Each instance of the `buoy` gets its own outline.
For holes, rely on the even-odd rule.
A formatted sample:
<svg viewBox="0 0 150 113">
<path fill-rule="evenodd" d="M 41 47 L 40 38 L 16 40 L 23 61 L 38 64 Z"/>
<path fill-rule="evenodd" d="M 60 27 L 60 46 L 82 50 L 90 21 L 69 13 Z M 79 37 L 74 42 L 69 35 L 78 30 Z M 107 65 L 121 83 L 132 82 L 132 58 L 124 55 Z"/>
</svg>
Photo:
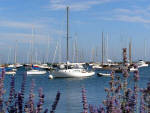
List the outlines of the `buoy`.
<svg viewBox="0 0 150 113">
<path fill-rule="evenodd" d="M 53 76 L 51 75 L 49 75 L 49 79 L 53 79 Z"/>
</svg>

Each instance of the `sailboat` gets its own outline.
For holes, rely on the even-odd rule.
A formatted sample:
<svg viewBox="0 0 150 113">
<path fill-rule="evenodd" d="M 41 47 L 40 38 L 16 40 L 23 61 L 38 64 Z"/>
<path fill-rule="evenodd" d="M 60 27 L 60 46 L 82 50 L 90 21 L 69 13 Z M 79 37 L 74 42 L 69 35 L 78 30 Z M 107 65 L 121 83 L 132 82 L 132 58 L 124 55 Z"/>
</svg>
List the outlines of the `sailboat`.
<svg viewBox="0 0 150 113">
<path fill-rule="evenodd" d="M 27 71 L 27 75 L 39 75 L 46 74 L 46 71 L 38 70 L 39 69 L 34 69 L 32 68 L 31 70 Z"/>
<path fill-rule="evenodd" d="M 65 78 L 72 77 L 70 78 L 77 77 L 87 77 L 91 76 L 95 74 L 95 72 L 91 71 L 87 71 L 86 69 L 78 68 L 74 68 L 70 69 L 68 68 L 69 64 L 69 45 L 68 47 L 69 43 L 69 40 L 68 42 L 69 37 L 69 33 L 68 30 L 69 32 L 68 25 L 69 27 L 68 20 L 69 16 L 68 11 L 69 13 L 69 7 L 67 7 L 67 50 L 66 54 L 67 58 L 66 67 L 65 69 L 59 69 L 52 72 L 53 77 L 58 78 Z"/>
<path fill-rule="evenodd" d="M 41 75 L 46 73 L 46 71 L 40 70 L 40 68 L 39 67 L 35 67 L 32 63 L 33 60 L 32 59 L 33 58 L 31 54 L 31 63 L 32 65 L 31 70 L 29 70 L 27 71 L 27 75 Z M 34 39 L 33 31 L 33 27 L 32 30 L 32 36 Z M 33 41 L 32 43 L 32 54 L 33 52 Z"/>
<path fill-rule="evenodd" d="M 5 73 L 6 75 L 15 75 L 17 70 L 15 65 L 16 64 L 16 48 L 17 48 L 17 43 L 16 43 L 15 53 L 14 53 L 14 64 L 9 64 L 8 66 L 5 67 Z M 11 51 L 10 51 L 10 55 L 11 55 Z M 10 56 L 8 56 L 8 59 Z M 11 50 L 11 49 L 10 49 Z M 9 61 L 9 60 L 8 61 Z"/>
</svg>

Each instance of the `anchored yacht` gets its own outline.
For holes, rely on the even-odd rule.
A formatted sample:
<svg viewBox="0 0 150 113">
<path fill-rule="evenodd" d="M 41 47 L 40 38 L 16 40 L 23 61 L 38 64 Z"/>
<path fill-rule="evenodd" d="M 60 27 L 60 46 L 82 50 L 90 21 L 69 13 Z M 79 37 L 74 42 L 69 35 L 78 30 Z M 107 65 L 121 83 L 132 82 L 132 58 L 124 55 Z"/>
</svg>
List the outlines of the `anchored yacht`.
<svg viewBox="0 0 150 113">
<path fill-rule="evenodd" d="M 91 76 L 95 74 L 95 72 L 89 71 L 85 70 L 87 69 L 79 68 L 75 68 L 69 69 L 68 67 L 69 63 L 68 65 L 69 58 L 68 54 L 69 56 L 69 51 L 68 48 L 69 48 L 68 44 L 69 46 L 68 42 L 69 44 L 68 38 L 69 40 L 68 26 L 68 15 L 69 7 L 67 7 L 67 50 L 66 54 L 67 58 L 67 62 L 66 65 L 67 65 L 65 69 L 60 69 L 56 70 L 53 72 L 52 73 L 53 77 L 57 78 L 58 77 L 60 78 L 64 77 L 62 78 L 75 77 L 87 77 Z"/>
</svg>

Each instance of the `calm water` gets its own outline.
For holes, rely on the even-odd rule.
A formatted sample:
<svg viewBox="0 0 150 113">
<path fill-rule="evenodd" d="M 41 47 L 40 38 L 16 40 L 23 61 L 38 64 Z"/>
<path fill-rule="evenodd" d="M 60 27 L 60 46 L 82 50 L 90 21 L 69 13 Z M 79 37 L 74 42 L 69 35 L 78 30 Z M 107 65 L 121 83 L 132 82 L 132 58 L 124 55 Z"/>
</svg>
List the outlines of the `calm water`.
<svg viewBox="0 0 150 113">
<path fill-rule="evenodd" d="M 88 78 L 74 78 L 58 79 L 54 79 L 52 80 L 48 79 L 48 72 L 46 75 L 36 76 L 29 76 L 27 77 L 26 92 L 26 100 L 28 97 L 29 88 L 31 84 L 31 80 L 34 79 L 36 84 L 34 92 L 35 92 L 35 102 L 37 102 L 38 93 L 38 89 L 43 87 L 43 91 L 45 95 L 45 103 L 44 107 L 47 108 L 51 108 L 52 103 L 58 90 L 59 91 L 61 92 L 61 96 L 60 101 L 57 107 L 56 112 L 57 113 L 81 113 L 82 111 L 82 105 L 81 100 L 82 102 L 81 89 L 83 87 L 85 87 L 87 91 L 87 99 L 89 104 L 93 104 L 98 106 L 105 98 L 106 94 L 104 91 L 105 88 L 108 87 L 108 83 L 110 79 L 111 78 L 105 77 L 99 77 L 95 75 L 95 76 Z M 139 86 L 142 87 L 146 87 L 146 84 L 149 80 L 150 82 L 150 67 L 145 67 L 147 68 L 140 68 L 140 77 Z M 15 77 L 16 86 L 16 90 L 20 90 L 21 83 L 22 77 L 23 69 L 19 69 Z M 10 81 L 10 75 L 6 75 L 5 80 L 5 82 L 6 96 L 10 92 L 8 92 Z M 131 72 L 130 83 L 131 85 L 132 83 L 132 76 L 133 74 Z M 6 99 L 8 97 L 7 96 L 4 98 Z"/>
</svg>

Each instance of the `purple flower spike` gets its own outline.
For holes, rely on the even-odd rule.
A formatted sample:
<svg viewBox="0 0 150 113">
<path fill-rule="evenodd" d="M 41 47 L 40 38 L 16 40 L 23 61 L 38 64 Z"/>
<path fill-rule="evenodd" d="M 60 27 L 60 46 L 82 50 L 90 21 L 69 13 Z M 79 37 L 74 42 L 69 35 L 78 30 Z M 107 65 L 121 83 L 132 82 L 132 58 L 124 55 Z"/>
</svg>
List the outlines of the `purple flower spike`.
<svg viewBox="0 0 150 113">
<path fill-rule="evenodd" d="M 22 97 L 22 93 L 19 92 L 18 95 L 18 107 L 19 113 L 22 113 L 23 112 L 22 108 L 23 110 L 23 102 Z"/>
<path fill-rule="evenodd" d="M 3 90 L 4 85 L 4 82 L 5 72 L 3 68 L 2 71 L 0 78 L 0 112 L 3 112 L 4 111 L 3 106 L 3 101 L 4 89 Z"/>
<path fill-rule="evenodd" d="M 52 108 L 50 112 L 51 113 L 55 113 L 56 108 L 60 99 L 60 92 L 58 91 L 54 102 L 53 103 Z"/>
<path fill-rule="evenodd" d="M 40 113 L 41 113 L 43 109 L 42 106 L 44 103 L 44 95 L 41 87 L 39 90 L 39 101 L 37 105 L 37 112 Z"/>
<path fill-rule="evenodd" d="M 140 105 L 140 113 L 146 113 L 146 105 L 144 103 L 143 95 L 141 96 Z"/>
<path fill-rule="evenodd" d="M 134 68 L 138 70 L 134 71 L 134 80 L 136 83 L 139 79 L 139 74 L 138 67 L 135 63 L 134 66 Z"/>
<path fill-rule="evenodd" d="M 82 97 L 83 109 L 83 113 L 88 113 L 88 106 L 87 101 L 86 92 L 84 88 L 82 88 Z"/>
<path fill-rule="evenodd" d="M 11 104 L 15 96 L 15 77 L 13 75 L 11 78 L 10 88 L 11 86 L 10 90 L 8 102 L 8 104 Z"/>
<path fill-rule="evenodd" d="M 31 88 L 30 91 L 28 105 L 30 113 L 33 113 L 35 109 L 34 106 L 34 92 L 33 94 L 34 90 L 35 83 L 34 85 L 34 80 L 32 80 Z"/>
</svg>

